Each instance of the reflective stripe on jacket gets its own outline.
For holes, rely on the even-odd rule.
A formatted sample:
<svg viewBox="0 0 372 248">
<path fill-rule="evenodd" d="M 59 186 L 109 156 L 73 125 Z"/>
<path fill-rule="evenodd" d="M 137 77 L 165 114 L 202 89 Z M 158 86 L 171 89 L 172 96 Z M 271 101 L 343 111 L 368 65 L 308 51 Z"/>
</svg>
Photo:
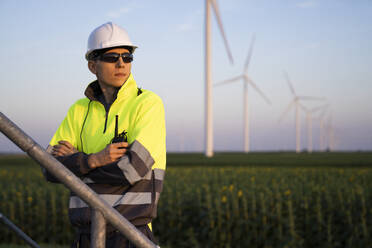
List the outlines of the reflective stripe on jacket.
<svg viewBox="0 0 372 248">
<path fill-rule="evenodd" d="M 165 124 L 164 108 L 160 97 L 148 90 L 141 90 L 140 94 L 133 76 L 131 75 L 120 89 L 115 100 L 110 107 L 105 107 L 102 101 L 102 93 L 97 81 L 90 84 L 85 92 L 86 98 L 81 99 L 71 106 L 67 115 L 51 140 L 49 149 L 61 140 L 66 140 L 80 151 L 70 156 L 56 158 L 85 182 L 105 200 L 120 212 L 135 225 L 149 224 L 156 215 L 157 203 L 162 189 L 166 165 Z M 114 136 L 116 115 L 118 115 L 118 129 L 119 133 L 126 131 L 129 145 L 127 153 L 117 162 L 91 170 L 87 163 L 88 154 L 99 152 L 109 144 Z M 90 211 L 85 202 L 71 192 L 69 207 L 69 216 L 73 225 L 83 228 L 90 224 Z M 56 181 L 50 174 L 46 172 L 47 180 Z"/>
</svg>

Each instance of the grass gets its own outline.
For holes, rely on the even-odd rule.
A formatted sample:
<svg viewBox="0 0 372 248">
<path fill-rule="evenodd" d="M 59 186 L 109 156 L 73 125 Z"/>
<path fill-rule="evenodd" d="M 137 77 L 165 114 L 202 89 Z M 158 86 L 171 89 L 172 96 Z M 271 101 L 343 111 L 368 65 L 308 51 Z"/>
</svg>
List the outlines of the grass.
<svg viewBox="0 0 372 248">
<path fill-rule="evenodd" d="M 242 166 L 289 167 L 338 167 L 372 167 L 372 152 L 315 152 L 310 154 L 308 153 L 280 152 L 259 152 L 243 153 L 224 152 L 220 153 L 216 153 L 212 158 L 207 158 L 201 153 L 167 153 L 167 166 L 229 166 Z"/>
<path fill-rule="evenodd" d="M 22 245 L 6 244 L 0 244 L 0 248 L 30 248 L 30 246 L 28 245 Z M 52 244 L 53 245 L 47 244 L 40 244 L 39 246 L 42 248 L 67 248 L 71 246 L 64 246 Z"/>
<path fill-rule="evenodd" d="M 158 212 L 159 216 L 154 222 L 155 233 L 164 248 L 164 244 L 170 247 L 230 247 L 234 244 L 263 247 L 284 247 L 284 243 L 292 247 L 360 247 L 364 247 L 372 235 L 372 194 L 372 152 L 302 153 L 298 154 L 289 152 L 255 152 L 250 154 L 236 153 L 216 153 L 213 158 L 206 158 L 202 153 L 168 153 L 166 178 Z M 30 158 L 24 155 L 0 155 L 0 203 L 5 199 L 0 206 L 0 211 L 7 215 L 20 226 L 24 227 L 27 234 L 43 243 L 40 247 L 70 247 L 44 244 L 58 243 L 65 244 L 70 242 L 71 237 L 66 205 L 68 200 L 68 191 L 62 185 L 48 184 L 42 176 L 39 165 Z M 20 243 L 19 239 L 5 235 L 9 231 L 5 230 L 3 238 L 0 242 Z M 29 246 L 21 245 L 0 244 L 0 248 L 20 248 Z M 206 243 L 206 239 L 217 243 Z M 50 227 L 46 233 L 45 226 Z"/>
<path fill-rule="evenodd" d="M 207 158 L 201 153 L 167 153 L 167 167 L 180 166 L 226 166 L 230 167 L 235 166 L 240 166 L 291 167 L 334 167 L 338 168 L 345 167 L 372 167 L 372 152 L 315 152 L 311 153 L 277 152 L 255 152 L 247 153 L 221 152 L 216 154 L 211 158 Z M 35 162 L 25 154 L 0 154 L 0 168 L 3 168 L 17 166 L 30 166 L 38 164 Z"/>
</svg>

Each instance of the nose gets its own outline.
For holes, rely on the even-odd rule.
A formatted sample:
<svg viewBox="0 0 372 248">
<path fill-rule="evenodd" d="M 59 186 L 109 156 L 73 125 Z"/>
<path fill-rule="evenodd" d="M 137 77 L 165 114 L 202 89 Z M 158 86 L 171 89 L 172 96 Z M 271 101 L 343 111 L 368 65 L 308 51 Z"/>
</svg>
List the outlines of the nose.
<svg viewBox="0 0 372 248">
<path fill-rule="evenodd" d="M 119 68 L 124 67 L 125 64 L 122 57 L 120 56 L 116 63 L 116 66 Z"/>
</svg>

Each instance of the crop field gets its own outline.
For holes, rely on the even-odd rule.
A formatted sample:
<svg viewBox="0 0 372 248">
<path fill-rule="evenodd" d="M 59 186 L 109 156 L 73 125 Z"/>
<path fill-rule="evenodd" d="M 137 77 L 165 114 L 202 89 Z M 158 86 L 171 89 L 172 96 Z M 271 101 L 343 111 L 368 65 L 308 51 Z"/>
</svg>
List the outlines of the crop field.
<svg viewBox="0 0 372 248">
<path fill-rule="evenodd" d="M 164 188 L 159 202 L 158 217 L 153 224 L 154 231 L 162 247 L 369 247 L 372 242 L 372 153 L 315 153 L 311 154 L 277 153 L 252 153 L 248 154 L 230 153 L 221 153 L 209 160 L 201 154 L 169 154 Z M 73 238 L 74 232 L 69 223 L 67 213 L 69 193 L 62 185 L 47 183 L 42 176 L 39 165 L 25 156 L 3 155 L 0 159 L 0 211 L 38 243 L 49 244 L 68 245 Z M 0 223 L 0 244 L 24 244 L 15 234 Z"/>
</svg>

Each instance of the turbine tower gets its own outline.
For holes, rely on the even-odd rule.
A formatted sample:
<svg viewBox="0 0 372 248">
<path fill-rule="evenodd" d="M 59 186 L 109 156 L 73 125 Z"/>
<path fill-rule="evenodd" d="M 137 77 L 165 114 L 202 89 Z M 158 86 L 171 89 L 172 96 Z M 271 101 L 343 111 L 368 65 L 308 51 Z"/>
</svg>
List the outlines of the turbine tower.
<svg viewBox="0 0 372 248">
<path fill-rule="evenodd" d="M 216 0 L 205 0 L 205 63 L 205 156 L 209 157 L 213 157 L 213 120 L 212 93 L 212 89 L 211 54 L 211 11 L 211 7 L 213 8 L 218 24 L 221 33 L 224 40 L 224 43 L 231 63 L 233 63 L 232 55 L 227 42 L 219 12 L 218 6 Z"/>
<path fill-rule="evenodd" d="M 283 113 L 279 120 L 279 122 L 282 120 L 285 115 L 289 112 L 293 105 L 295 108 L 295 127 L 296 147 L 296 153 L 300 153 L 300 144 L 301 140 L 300 133 L 300 100 L 325 100 L 325 98 L 322 98 L 310 96 L 298 96 L 295 91 L 293 85 L 290 80 L 288 73 L 284 72 L 286 80 L 289 86 L 291 92 L 293 96 L 293 99 Z"/>
<path fill-rule="evenodd" d="M 312 153 L 313 148 L 312 135 L 312 127 L 313 113 L 317 112 L 324 109 L 328 107 L 328 104 L 317 107 L 310 109 L 306 107 L 300 103 L 300 106 L 302 110 L 306 113 L 307 127 L 307 136 L 308 134 L 307 140 L 308 142 L 307 147 L 307 151 L 308 153 Z"/>
<path fill-rule="evenodd" d="M 243 119 L 244 141 L 244 152 L 248 153 L 250 150 L 250 144 L 249 121 L 249 115 L 248 92 L 248 85 L 250 84 L 263 98 L 267 103 L 271 104 L 270 100 L 269 100 L 248 75 L 248 68 L 251 58 L 253 50 L 253 48 L 255 40 L 255 35 L 254 37 L 253 35 L 252 40 L 246 60 L 245 64 L 244 65 L 242 74 L 238 76 L 225 80 L 219 83 L 215 84 L 215 86 L 218 86 L 226 84 L 235 82 L 241 79 L 243 80 L 243 88 L 244 86 L 243 95 Z"/>
<path fill-rule="evenodd" d="M 329 105 L 328 103 L 323 109 L 318 118 L 319 122 L 319 149 L 320 151 L 324 151 L 325 149 L 325 139 L 324 126 L 324 122 L 325 116 L 327 112 Z"/>
<path fill-rule="evenodd" d="M 329 118 L 327 127 L 326 128 L 328 136 L 328 150 L 331 151 L 329 152 L 334 151 L 335 147 L 334 127 L 333 124 L 332 112 L 329 113 Z"/>
</svg>

